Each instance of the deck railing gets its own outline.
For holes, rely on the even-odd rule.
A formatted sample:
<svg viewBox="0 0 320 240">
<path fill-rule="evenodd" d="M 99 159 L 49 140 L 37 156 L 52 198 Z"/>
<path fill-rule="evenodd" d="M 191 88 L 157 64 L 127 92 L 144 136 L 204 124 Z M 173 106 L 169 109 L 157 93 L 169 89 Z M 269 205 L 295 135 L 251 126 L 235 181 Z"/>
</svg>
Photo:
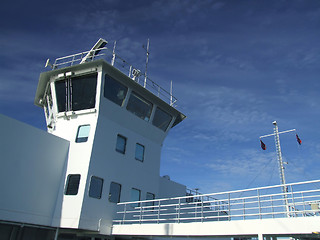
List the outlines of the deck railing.
<svg viewBox="0 0 320 240">
<path fill-rule="evenodd" d="M 283 185 L 279 185 L 218 193 L 188 196 L 172 198 L 118 203 L 119 212 L 116 219 L 113 224 L 132 224 L 155 223 L 174 223 L 193 222 L 226 221 L 275 218 L 294 217 L 303 217 L 319 215 L 320 193 L 320 180 L 311 181 L 288 184 L 284 185 L 288 190 L 283 194 Z"/>
<path fill-rule="evenodd" d="M 117 54 L 106 47 L 70 55 L 63 57 L 57 58 L 52 65 L 52 69 L 62 68 L 82 63 L 85 57 L 85 62 L 87 62 L 99 59 L 104 59 L 119 70 L 148 90 L 175 108 L 177 102 L 177 98 L 172 95 L 171 91 L 169 92 L 153 81 L 137 68 L 122 58 Z"/>
</svg>

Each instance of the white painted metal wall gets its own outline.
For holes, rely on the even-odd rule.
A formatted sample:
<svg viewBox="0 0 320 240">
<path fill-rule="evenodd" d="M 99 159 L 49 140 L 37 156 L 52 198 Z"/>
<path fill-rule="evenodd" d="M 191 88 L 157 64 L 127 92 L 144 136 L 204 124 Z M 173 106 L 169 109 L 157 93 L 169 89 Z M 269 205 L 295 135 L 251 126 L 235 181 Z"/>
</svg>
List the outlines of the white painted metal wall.
<svg viewBox="0 0 320 240">
<path fill-rule="evenodd" d="M 54 213 L 58 194 L 63 188 L 63 182 L 69 147 L 69 142 L 28 125 L 2 115 L 0 115 L 1 136 L 0 141 L 1 162 L 0 173 L 0 190 L 1 194 L 0 201 L 0 219 L 2 220 L 20 222 L 25 223 L 47 225 L 50 227 Z"/>
</svg>

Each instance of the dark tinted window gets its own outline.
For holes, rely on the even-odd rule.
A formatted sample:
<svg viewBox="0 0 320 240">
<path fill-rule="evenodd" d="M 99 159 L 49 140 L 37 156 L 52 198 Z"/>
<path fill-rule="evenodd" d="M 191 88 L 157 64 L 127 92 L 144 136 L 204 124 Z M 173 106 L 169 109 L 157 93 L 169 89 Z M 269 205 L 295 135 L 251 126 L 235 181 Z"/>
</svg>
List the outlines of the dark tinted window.
<svg viewBox="0 0 320 240">
<path fill-rule="evenodd" d="M 121 185 L 117 183 L 113 182 L 111 182 L 110 187 L 109 196 L 109 200 L 110 202 L 119 203 L 120 201 Z"/>
<path fill-rule="evenodd" d="M 65 80 L 61 80 L 63 81 L 59 81 L 55 82 L 55 86 L 56 96 L 57 102 L 58 112 L 62 112 L 67 111 L 67 108 L 66 103 L 67 105 L 68 86 L 67 88 L 68 82 Z"/>
<path fill-rule="evenodd" d="M 70 111 L 74 111 L 88 109 L 95 107 L 96 91 L 97 79 L 97 74 L 89 75 L 67 79 L 55 82 L 56 97 L 58 106 L 58 112 Z"/>
<path fill-rule="evenodd" d="M 77 195 L 79 187 L 80 179 L 80 174 L 70 174 L 69 176 L 68 174 L 67 182 L 66 186 L 65 195 Z"/>
<path fill-rule="evenodd" d="M 110 77 L 111 76 L 106 75 L 105 78 L 104 93 L 104 97 L 110 100 L 120 106 L 122 106 L 123 103 L 127 93 L 128 88 L 119 82 Z"/>
<path fill-rule="evenodd" d="M 172 119 L 172 116 L 158 107 L 157 106 L 155 113 L 152 123 L 155 126 L 159 128 L 165 132 Z"/>
<path fill-rule="evenodd" d="M 127 110 L 133 113 L 140 118 L 146 121 L 149 121 L 152 109 L 152 103 L 151 103 L 136 93 L 134 92 L 132 92 L 129 99 L 127 106 Z"/>
<path fill-rule="evenodd" d="M 91 197 L 100 199 L 101 198 L 103 183 L 103 179 L 98 177 L 92 176 L 91 179 L 89 191 L 89 196 Z"/>
<path fill-rule="evenodd" d="M 97 75 L 95 74 L 96 75 L 92 75 L 75 78 L 72 79 L 72 109 L 70 109 L 74 111 L 93 108 L 95 107 L 96 91 L 97 79 Z"/>
</svg>

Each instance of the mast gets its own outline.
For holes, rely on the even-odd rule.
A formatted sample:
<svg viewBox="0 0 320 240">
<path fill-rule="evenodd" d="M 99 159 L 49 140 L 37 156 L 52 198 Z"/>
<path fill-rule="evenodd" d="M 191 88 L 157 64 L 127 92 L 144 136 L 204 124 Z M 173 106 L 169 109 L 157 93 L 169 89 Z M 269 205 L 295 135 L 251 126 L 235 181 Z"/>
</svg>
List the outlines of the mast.
<svg viewBox="0 0 320 240">
<path fill-rule="evenodd" d="M 282 157 L 279 134 L 277 123 L 276 121 L 273 122 L 274 128 L 274 132 L 275 144 L 277 153 L 279 170 L 280 182 L 282 185 L 282 191 L 284 195 L 285 206 L 286 208 L 287 216 L 289 216 L 289 205 L 287 196 L 288 192 L 288 189 L 286 185 L 285 175 Z"/>
<path fill-rule="evenodd" d="M 274 125 L 274 132 L 275 133 L 271 134 L 260 136 L 260 140 L 265 137 L 274 136 L 278 162 L 279 170 L 280 182 L 282 186 L 282 191 L 285 204 L 286 214 L 287 212 L 287 217 L 290 217 L 290 211 L 288 199 L 288 189 L 286 185 L 285 175 L 282 157 L 279 134 L 286 133 L 294 131 L 296 131 L 296 129 L 287 130 L 285 131 L 279 132 L 277 124 L 277 122 L 275 121 L 271 123 Z"/>
</svg>

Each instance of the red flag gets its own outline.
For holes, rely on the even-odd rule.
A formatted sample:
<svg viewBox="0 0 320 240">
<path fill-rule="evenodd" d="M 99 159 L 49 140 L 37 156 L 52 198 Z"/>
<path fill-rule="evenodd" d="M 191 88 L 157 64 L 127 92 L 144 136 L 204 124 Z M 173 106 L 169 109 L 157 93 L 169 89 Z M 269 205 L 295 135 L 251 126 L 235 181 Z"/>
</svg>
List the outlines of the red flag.
<svg viewBox="0 0 320 240">
<path fill-rule="evenodd" d="M 302 142 L 298 135 L 296 133 L 296 138 L 298 143 L 299 143 L 300 146 Z"/>
<path fill-rule="evenodd" d="M 261 148 L 264 150 L 266 150 L 266 145 L 262 142 L 261 138 L 260 140 Z"/>
</svg>

